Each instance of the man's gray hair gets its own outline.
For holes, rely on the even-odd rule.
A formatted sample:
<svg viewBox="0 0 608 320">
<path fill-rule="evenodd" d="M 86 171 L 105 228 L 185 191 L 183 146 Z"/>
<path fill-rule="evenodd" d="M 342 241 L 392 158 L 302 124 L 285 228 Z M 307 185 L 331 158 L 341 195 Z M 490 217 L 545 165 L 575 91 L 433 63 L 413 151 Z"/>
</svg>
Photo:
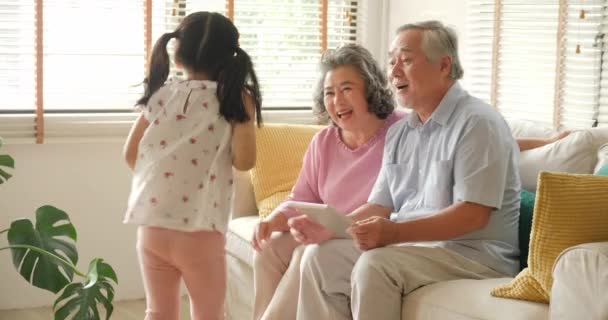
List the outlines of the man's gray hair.
<svg viewBox="0 0 608 320">
<path fill-rule="evenodd" d="M 422 49 L 428 61 L 435 63 L 441 56 L 446 55 L 452 57 L 452 67 L 449 75 L 451 79 L 456 80 L 462 78 L 464 72 L 458 56 L 458 45 L 456 32 L 451 28 L 444 25 L 438 21 L 430 20 L 432 21 L 425 21 L 403 25 L 396 30 L 397 35 L 406 30 L 420 30 L 423 32 L 422 45 Z"/>
<path fill-rule="evenodd" d="M 354 44 L 346 44 L 334 50 L 327 50 L 323 55 L 320 62 L 320 77 L 313 96 L 314 106 L 313 111 L 320 123 L 327 123 L 330 119 L 324 104 L 324 83 L 326 74 L 330 71 L 342 66 L 352 66 L 358 71 L 364 84 L 366 99 L 368 103 L 368 111 L 374 114 L 380 119 L 385 119 L 394 111 L 394 100 L 385 75 L 369 51 L 360 45 Z"/>
</svg>

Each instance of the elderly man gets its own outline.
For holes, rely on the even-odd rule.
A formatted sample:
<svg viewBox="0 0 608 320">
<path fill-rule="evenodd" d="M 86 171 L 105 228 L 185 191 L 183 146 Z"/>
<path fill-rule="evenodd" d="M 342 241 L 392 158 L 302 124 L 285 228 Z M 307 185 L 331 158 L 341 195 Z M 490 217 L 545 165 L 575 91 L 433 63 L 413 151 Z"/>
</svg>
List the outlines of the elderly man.
<svg viewBox="0 0 608 320">
<path fill-rule="evenodd" d="M 518 269 L 518 225 L 520 181 L 517 168 L 518 147 L 505 121 L 494 108 L 464 91 L 458 82 L 463 73 L 457 54 L 457 38 L 452 30 L 435 21 L 400 26 L 390 48 L 388 71 L 390 81 L 400 104 L 414 111 L 409 116 L 392 126 L 387 134 L 381 170 L 367 203 L 349 215 L 358 222 L 350 230 L 354 240 L 328 240 L 305 251 L 301 265 L 302 277 L 297 319 L 401 319 L 402 298 L 416 288 L 437 282 L 463 278 L 479 279 L 514 275 Z"/>
</svg>

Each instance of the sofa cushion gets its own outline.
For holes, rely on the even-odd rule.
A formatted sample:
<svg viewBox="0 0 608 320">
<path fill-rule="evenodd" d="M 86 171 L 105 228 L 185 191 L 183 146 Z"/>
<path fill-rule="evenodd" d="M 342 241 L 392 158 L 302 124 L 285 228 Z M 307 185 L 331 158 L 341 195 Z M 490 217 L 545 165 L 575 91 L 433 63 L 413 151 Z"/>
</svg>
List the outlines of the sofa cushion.
<svg viewBox="0 0 608 320">
<path fill-rule="evenodd" d="M 487 293 L 495 286 L 509 282 L 513 278 L 495 278 L 497 279 L 473 280 L 455 280 L 437 283 L 420 288 L 407 295 L 402 306 L 402 319 L 445 319 L 456 320 L 465 319 L 469 320 L 476 319 L 508 320 L 515 319 L 547 319 L 549 310 L 547 305 L 525 301 L 504 299 L 493 297 Z"/>
<path fill-rule="evenodd" d="M 252 267 L 253 263 L 253 248 L 250 243 L 253 235 L 255 225 L 259 220 L 259 216 L 247 216 L 235 219 L 234 219 L 229 222 L 229 226 L 226 235 L 226 253 L 237 258 Z"/>
<path fill-rule="evenodd" d="M 525 268 L 528 266 L 527 261 L 529 249 L 530 234 L 531 230 L 534 207 L 535 199 L 536 194 L 523 189 L 520 194 L 521 201 L 520 204 L 519 229 L 520 265 L 520 270 Z M 608 162 L 603 167 L 599 168 L 595 174 L 598 175 L 608 176 Z"/>
<path fill-rule="evenodd" d="M 278 191 L 273 193 L 266 197 L 261 199 L 257 202 L 257 206 L 259 209 L 259 214 L 262 219 L 267 216 L 282 202 L 289 196 L 291 188 L 293 187 L 293 183 L 289 191 Z M 293 182 L 295 185 L 295 180 Z"/>
<path fill-rule="evenodd" d="M 598 243 L 589 243 L 569 248 L 560 254 L 554 266 L 553 271 L 554 280 L 551 293 L 550 318 L 554 320 L 567 319 L 608 319 L 608 241 Z"/>
<path fill-rule="evenodd" d="M 507 119 L 508 124 L 511 130 L 512 135 L 515 137 L 540 138 L 546 138 L 555 135 L 557 132 L 551 128 L 542 125 L 533 121 L 524 120 L 518 119 Z"/>
<path fill-rule="evenodd" d="M 259 217 L 255 215 L 253 216 L 244 216 L 231 220 L 226 235 L 226 252 L 227 274 L 226 303 L 226 319 L 232 320 L 251 319 L 254 301 L 253 287 L 253 255 L 254 251 L 250 243 L 253 233 L 255 224 L 259 221 Z"/>
<path fill-rule="evenodd" d="M 257 208 L 249 171 L 240 171 L 233 168 L 233 196 L 231 206 L 231 219 L 235 219 L 244 216 L 257 215 Z"/>
<path fill-rule="evenodd" d="M 594 141 L 593 136 L 589 130 L 574 131 L 566 137 L 556 142 L 537 148 L 521 152 L 519 160 L 519 169 L 522 185 L 524 189 L 534 192 L 537 188 L 538 174 L 541 170 L 556 172 L 560 172 L 589 174 L 593 172 L 597 159 L 597 149 Z"/>
<path fill-rule="evenodd" d="M 530 244 L 530 250 L 528 260 L 529 266 L 525 269 L 510 283 L 500 286 L 492 290 L 492 295 L 502 297 L 520 299 L 548 303 L 550 298 L 550 293 L 552 282 L 551 269 L 556 258 L 564 249 L 578 244 L 608 240 L 608 177 L 588 175 L 580 175 L 559 173 L 541 172 L 539 179 L 539 186 L 536 199 Z"/>
<path fill-rule="evenodd" d="M 284 200 L 291 190 L 299 174 L 302 164 L 304 154 L 313 137 L 323 126 L 284 124 L 266 124 L 256 131 L 256 136 L 257 159 L 255 168 L 251 170 L 251 178 L 259 215 L 263 217 L 267 215 Z"/>
</svg>

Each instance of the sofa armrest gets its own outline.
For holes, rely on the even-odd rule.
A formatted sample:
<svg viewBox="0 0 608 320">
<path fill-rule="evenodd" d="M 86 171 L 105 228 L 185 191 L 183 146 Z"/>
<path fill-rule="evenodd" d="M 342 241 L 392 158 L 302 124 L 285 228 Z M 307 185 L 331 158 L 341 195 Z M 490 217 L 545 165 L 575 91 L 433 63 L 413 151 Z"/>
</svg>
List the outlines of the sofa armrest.
<svg viewBox="0 0 608 320">
<path fill-rule="evenodd" d="M 551 292 L 550 313 L 550 319 L 608 319 L 608 242 L 598 242 L 579 245 L 564 250 L 556 260 L 553 270 L 553 284 Z"/>
<path fill-rule="evenodd" d="M 234 186 L 232 198 L 231 213 L 231 219 L 234 219 L 246 216 L 258 215 L 258 211 L 255 200 L 255 196 L 253 191 L 253 187 L 251 183 L 250 175 L 249 171 L 239 171 L 233 168 L 233 178 Z"/>
</svg>

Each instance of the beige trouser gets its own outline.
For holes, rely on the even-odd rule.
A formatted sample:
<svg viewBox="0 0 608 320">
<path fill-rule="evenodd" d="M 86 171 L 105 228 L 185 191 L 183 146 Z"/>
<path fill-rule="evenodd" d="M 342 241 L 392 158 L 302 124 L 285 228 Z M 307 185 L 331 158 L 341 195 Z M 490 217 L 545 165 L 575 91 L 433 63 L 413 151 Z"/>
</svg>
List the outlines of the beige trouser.
<svg viewBox="0 0 608 320">
<path fill-rule="evenodd" d="M 498 272 L 447 249 L 432 247 L 410 246 L 394 246 L 379 248 L 361 253 L 354 245 L 353 240 L 331 240 L 320 245 L 307 246 L 301 259 L 301 279 L 297 315 L 297 320 L 338 319 L 374 320 L 381 319 L 401 319 L 402 300 L 405 295 L 420 287 L 437 282 L 458 279 L 481 279 L 505 276 Z"/>
<path fill-rule="evenodd" d="M 301 245 L 295 241 L 289 232 L 273 234 L 263 247 L 262 252 L 255 252 L 254 257 L 254 293 L 255 297 L 254 302 L 253 318 L 256 320 L 290 320 L 296 318 L 296 307 L 300 276 L 300 259 L 305 246 Z"/>
</svg>

